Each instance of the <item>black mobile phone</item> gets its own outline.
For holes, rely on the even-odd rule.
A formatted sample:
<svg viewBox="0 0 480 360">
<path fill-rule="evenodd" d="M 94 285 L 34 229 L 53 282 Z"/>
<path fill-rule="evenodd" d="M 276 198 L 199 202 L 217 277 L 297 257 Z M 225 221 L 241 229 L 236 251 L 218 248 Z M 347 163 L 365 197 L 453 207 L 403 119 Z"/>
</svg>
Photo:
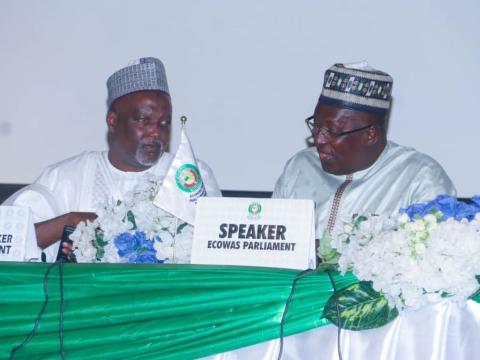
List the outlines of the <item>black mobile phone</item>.
<svg viewBox="0 0 480 360">
<path fill-rule="evenodd" d="M 73 244 L 73 241 L 68 237 L 74 232 L 75 228 L 76 227 L 70 226 L 65 226 L 62 235 L 61 240 L 58 251 L 56 261 L 71 262 L 76 262 L 75 256 L 73 254 L 69 257 L 65 254 L 62 251 L 63 243 L 66 243 Z"/>
</svg>

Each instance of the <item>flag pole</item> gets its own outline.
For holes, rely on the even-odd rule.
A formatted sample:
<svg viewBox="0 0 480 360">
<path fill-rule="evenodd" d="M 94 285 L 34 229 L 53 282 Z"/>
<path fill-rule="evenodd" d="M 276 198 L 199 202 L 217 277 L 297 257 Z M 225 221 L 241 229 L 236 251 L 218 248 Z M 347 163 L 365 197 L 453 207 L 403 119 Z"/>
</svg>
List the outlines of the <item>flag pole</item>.
<svg viewBox="0 0 480 360">
<path fill-rule="evenodd" d="M 187 117 L 183 115 L 180 117 L 181 125 L 182 123 L 182 128 L 184 128 L 186 124 L 187 120 Z"/>
<path fill-rule="evenodd" d="M 174 232 L 173 241 L 173 247 L 172 252 L 173 258 L 172 263 L 176 263 L 176 236 L 178 228 L 178 216 L 177 218 L 174 214 L 175 220 Z"/>
<path fill-rule="evenodd" d="M 175 219 L 174 231 L 173 238 L 173 263 L 176 263 L 176 238 L 178 227 L 178 217 L 174 215 Z M 184 129 L 187 121 L 187 117 L 184 115 L 183 114 L 180 118 L 182 129 Z"/>
</svg>

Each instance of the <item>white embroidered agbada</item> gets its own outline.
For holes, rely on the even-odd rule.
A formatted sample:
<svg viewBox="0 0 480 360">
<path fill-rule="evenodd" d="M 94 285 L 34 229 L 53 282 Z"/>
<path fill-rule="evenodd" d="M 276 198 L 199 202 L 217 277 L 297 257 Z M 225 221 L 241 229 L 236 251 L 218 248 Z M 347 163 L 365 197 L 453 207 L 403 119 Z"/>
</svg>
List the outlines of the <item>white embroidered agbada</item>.
<svg viewBox="0 0 480 360">
<path fill-rule="evenodd" d="M 121 200 L 127 192 L 132 190 L 139 180 L 149 173 L 153 174 L 161 182 L 166 174 L 174 157 L 171 153 L 164 153 L 156 164 L 147 170 L 140 172 L 126 172 L 119 170 L 112 165 L 108 159 L 108 152 L 89 151 L 62 161 L 46 168 L 35 182 L 12 195 L 4 204 L 12 205 L 27 206 L 31 209 L 34 223 L 44 221 L 66 213 L 79 211 L 84 212 L 96 212 L 97 204 L 107 198 L 112 197 L 116 200 Z M 208 196 L 222 196 L 219 187 L 212 171 L 205 162 L 199 161 L 199 168 Z M 48 262 L 54 261 L 58 251 L 59 241 L 43 250 Z M 41 250 L 34 244 L 28 244 L 27 254 L 37 254 L 40 260 Z"/>
<path fill-rule="evenodd" d="M 413 203 L 428 201 L 441 194 L 456 195 L 455 187 L 444 170 L 434 159 L 411 148 L 388 141 L 386 146 L 382 153 L 375 163 L 368 168 L 348 176 L 343 175 L 339 176 L 327 173 L 322 168 L 318 153 L 315 147 L 300 151 L 288 161 L 281 176 L 277 181 L 273 195 L 277 198 L 289 198 L 312 199 L 315 203 L 316 229 L 316 238 L 321 239 L 325 230 L 332 230 L 337 218 L 341 216 L 349 216 L 360 213 L 393 215 L 401 208 Z"/>
</svg>

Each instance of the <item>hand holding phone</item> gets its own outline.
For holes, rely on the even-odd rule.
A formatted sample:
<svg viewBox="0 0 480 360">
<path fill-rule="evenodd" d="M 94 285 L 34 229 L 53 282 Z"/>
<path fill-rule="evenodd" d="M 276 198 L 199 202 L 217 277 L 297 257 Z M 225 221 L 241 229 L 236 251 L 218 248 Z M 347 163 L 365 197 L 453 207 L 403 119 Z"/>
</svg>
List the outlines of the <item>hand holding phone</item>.
<svg viewBox="0 0 480 360">
<path fill-rule="evenodd" d="M 70 245 L 65 248 L 65 244 L 68 244 L 73 245 L 73 241 L 68 237 L 74 232 L 75 228 L 76 227 L 70 226 L 65 226 L 63 232 L 57 255 L 56 261 L 71 262 L 76 262 L 75 256 L 71 250 Z M 70 251 L 69 255 L 63 251 L 64 249 L 68 251 Z"/>
</svg>

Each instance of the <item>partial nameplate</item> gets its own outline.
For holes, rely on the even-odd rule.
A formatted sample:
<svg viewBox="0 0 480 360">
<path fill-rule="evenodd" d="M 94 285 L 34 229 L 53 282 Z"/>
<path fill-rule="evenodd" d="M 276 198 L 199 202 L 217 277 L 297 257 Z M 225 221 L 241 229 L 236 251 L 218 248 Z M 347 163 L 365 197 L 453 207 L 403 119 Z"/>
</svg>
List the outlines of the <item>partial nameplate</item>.
<svg viewBox="0 0 480 360">
<path fill-rule="evenodd" d="M 30 233 L 33 229 L 30 218 L 30 212 L 29 208 L 20 206 L 0 206 L 0 261 L 24 261 L 26 253 L 26 246 Z"/>
<path fill-rule="evenodd" d="M 191 262 L 195 264 L 227 265 L 255 266 L 300 269 L 315 268 L 316 262 L 314 232 L 314 205 L 312 200 L 284 199 L 232 198 L 223 198 L 203 197 L 198 200 L 196 212 Z"/>
</svg>

